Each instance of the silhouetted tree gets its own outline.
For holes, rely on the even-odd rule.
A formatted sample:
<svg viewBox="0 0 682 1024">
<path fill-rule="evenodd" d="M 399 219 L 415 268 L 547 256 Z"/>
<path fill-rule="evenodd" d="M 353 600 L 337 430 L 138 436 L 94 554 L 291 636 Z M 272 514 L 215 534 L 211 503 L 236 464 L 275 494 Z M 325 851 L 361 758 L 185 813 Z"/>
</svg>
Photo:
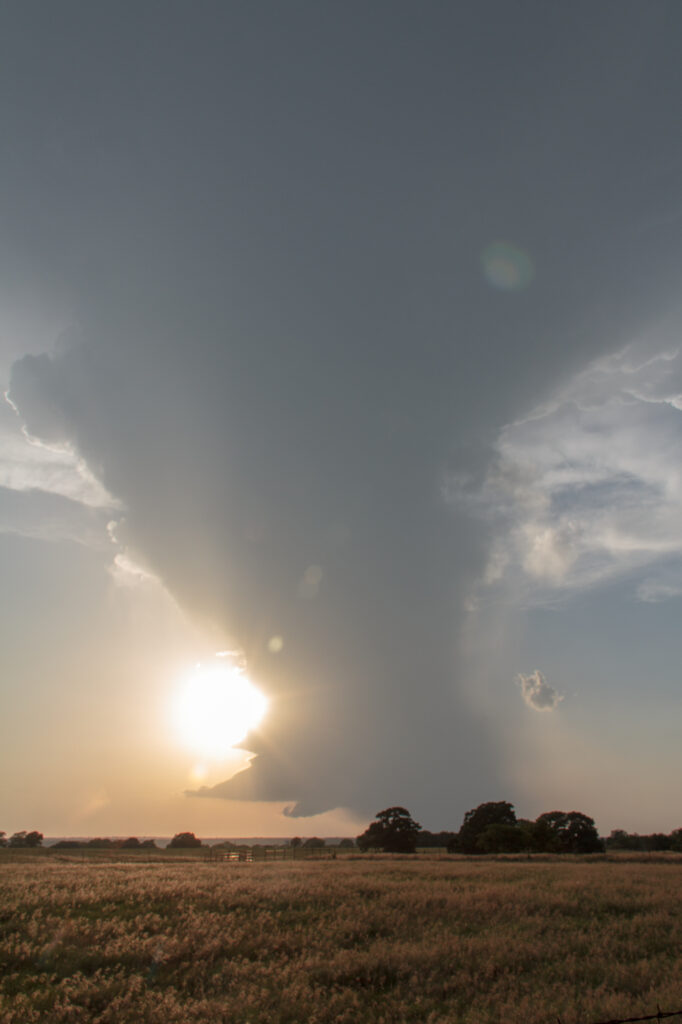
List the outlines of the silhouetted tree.
<svg viewBox="0 0 682 1024">
<path fill-rule="evenodd" d="M 456 837 L 456 833 L 449 831 L 442 831 L 435 833 L 423 829 L 419 831 L 417 838 L 417 847 L 434 848 L 448 848 Z"/>
<path fill-rule="evenodd" d="M 388 808 L 378 813 L 375 820 L 362 835 L 358 836 L 356 842 L 361 851 L 365 851 L 370 848 L 378 848 L 386 852 L 410 853 L 415 851 L 421 826 L 413 820 L 408 810 L 402 807 L 397 806 Z"/>
<path fill-rule="evenodd" d="M 120 849 L 139 849 L 141 844 L 140 845 L 140 840 L 136 837 L 130 837 L 120 842 Z"/>
<path fill-rule="evenodd" d="M 190 832 L 182 832 L 174 836 L 168 845 L 169 848 L 194 848 L 203 846 L 201 840 L 195 837 L 194 833 Z"/>
<path fill-rule="evenodd" d="M 630 834 L 620 828 L 612 831 L 605 841 L 606 848 L 634 851 L 655 852 L 678 849 L 675 843 L 679 842 L 675 834 L 681 830 L 675 830 L 671 834 L 655 833 L 647 835 L 641 835 L 637 833 Z"/>
<path fill-rule="evenodd" d="M 290 846 L 295 849 L 296 848 L 300 847 L 302 845 L 302 841 L 300 837 L 295 837 L 290 840 Z"/>
<path fill-rule="evenodd" d="M 339 844 L 339 848 L 355 848 L 355 843 L 353 839 L 347 838 L 342 838 Z"/>
<path fill-rule="evenodd" d="M 625 850 L 633 848 L 631 844 L 634 837 L 629 835 L 624 829 L 614 829 L 605 840 L 606 849 L 620 849 Z"/>
<path fill-rule="evenodd" d="M 477 843 L 479 837 L 490 825 L 502 825 L 515 826 L 517 822 L 513 805 L 505 800 L 498 802 L 486 802 L 473 809 L 466 812 L 455 842 L 448 845 L 449 852 L 457 850 L 466 854 L 476 854 L 484 852 Z"/>
<path fill-rule="evenodd" d="M 325 840 L 317 837 L 311 837 L 306 839 L 302 846 L 305 848 L 311 849 L 318 848 L 322 848 L 326 846 Z"/>
<path fill-rule="evenodd" d="M 14 848 L 29 847 L 35 848 L 42 845 L 43 837 L 42 833 L 35 831 L 27 832 L 23 830 L 12 835 L 9 840 L 9 846 Z"/>
<path fill-rule="evenodd" d="M 540 815 L 536 822 L 542 828 L 548 828 L 548 848 L 558 853 L 580 853 L 603 852 L 604 847 L 596 829 L 594 820 L 581 812 L 573 811 L 569 812 L 551 811 Z"/>
<path fill-rule="evenodd" d="M 496 853 L 516 853 L 528 848 L 528 833 L 519 825 L 514 825 L 499 823 L 494 823 L 486 827 L 477 837 L 476 846 L 479 852 L 491 854 Z"/>
<path fill-rule="evenodd" d="M 6 836 L 6 832 L 4 831 L 0 831 L 0 847 L 6 847 L 8 844 L 8 840 Z"/>
</svg>

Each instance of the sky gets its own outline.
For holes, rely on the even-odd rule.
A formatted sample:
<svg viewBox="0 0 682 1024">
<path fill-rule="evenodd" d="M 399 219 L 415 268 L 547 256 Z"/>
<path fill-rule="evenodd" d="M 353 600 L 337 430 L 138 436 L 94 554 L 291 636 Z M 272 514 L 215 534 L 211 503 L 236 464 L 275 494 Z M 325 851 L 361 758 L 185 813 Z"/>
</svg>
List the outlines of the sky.
<svg viewBox="0 0 682 1024">
<path fill-rule="evenodd" d="M 680 131 L 682 9 L 675 2 L 383 2 L 64 3 L 6 3 L 0 13 L 0 458 L 0 769 L 0 829 L 39 829 L 47 835 L 357 835 L 381 808 L 400 803 L 427 829 L 458 829 L 465 811 L 486 800 L 511 800 L 520 816 L 577 808 L 595 818 L 599 830 L 667 831 L 680 826 L 682 542 L 682 138 Z M 251 682 L 268 702 L 265 714 L 235 746 L 187 733 L 194 712 L 208 714 L 213 737 L 230 737 L 235 706 L 200 707 L 186 689 L 214 673 Z"/>
</svg>

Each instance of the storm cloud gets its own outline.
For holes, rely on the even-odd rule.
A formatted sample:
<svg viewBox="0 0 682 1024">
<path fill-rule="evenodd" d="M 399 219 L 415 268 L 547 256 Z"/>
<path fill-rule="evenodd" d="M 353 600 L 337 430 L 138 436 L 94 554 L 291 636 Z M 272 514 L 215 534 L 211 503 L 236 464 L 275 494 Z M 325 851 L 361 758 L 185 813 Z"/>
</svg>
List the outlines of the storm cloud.
<svg viewBox="0 0 682 1024">
<path fill-rule="evenodd" d="M 468 699 L 459 640 L 464 610 L 477 581 L 515 571 L 550 590 L 605 578 L 612 566 L 654 566 L 653 551 L 681 555 L 677 494 L 662 488 L 675 456 L 647 461 L 650 444 L 671 439 L 672 404 L 660 373 L 675 361 L 630 368 L 626 348 L 672 300 L 682 253 L 677 172 L 682 165 L 676 104 L 660 99 L 682 83 L 676 43 L 680 14 L 670 5 L 577 4 L 568 9 L 375 4 L 364 10 L 303 5 L 204 6 L 202 16 L 141 4 L 134 17 L 67 3 L 59 15 L 73 28 L 59 36 L 32 12 L 8 14 L 3 67 L 22 117 L 4 110 L 12 143 L 3 251 L 15 274 L 69 307 L 72 325 L 50 351 L 30 351 L 12 362 L 8 393 L 30 438 L 53 453 L 52 487 L 45 468 L 15 480 L 92 507 L 124 537 L 110 553 L 157 576 L 190 617 L 243 655 L 249 674 L 272 699 L 272 714 L 247 744 L 256 756 L 244 772 L 193 794 L 203 798 L 285 801 L 296 816 L 344 806 L 368 814 L 391 802 L 406 805 L 431 828 L 442 824 L 443 813 L 498 794 L 506 779 L 492 729 Z M 522 678 L 524 699 L 537 710 L 555 708 L 560 696 L 537 674 Z M 637 444 L 620 454 L 610 442 L 646 406 Z M 590 490 L 607 488 L 617 511 L 591 511 Z M 450 480 L 464 481 L 468 500 L 454 499 Z M 36 50 L 46 62 L 36 78 Z"/>
</svg>

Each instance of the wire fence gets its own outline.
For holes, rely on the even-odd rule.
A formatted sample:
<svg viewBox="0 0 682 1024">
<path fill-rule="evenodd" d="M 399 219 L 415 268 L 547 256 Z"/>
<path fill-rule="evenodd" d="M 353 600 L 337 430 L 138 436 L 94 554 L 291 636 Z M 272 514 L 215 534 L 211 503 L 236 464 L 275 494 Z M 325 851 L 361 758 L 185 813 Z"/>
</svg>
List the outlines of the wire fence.
<svg viewBox="0 0 682 1024">
<path fill-rule="evenodd" d="M 682 1016 L 682 1010 L 676 1011 L 662 1011 L 657 1007 L 657 1012 L 653 1015 L 613 1019 L 594 1022 L 592 1024 L 638 1024 L 638 1022 L 661 1020 L 677 1016 Z M 562 1024 L 561 1019 L 557 1017 L 557 1024 Z"/>
</svg>

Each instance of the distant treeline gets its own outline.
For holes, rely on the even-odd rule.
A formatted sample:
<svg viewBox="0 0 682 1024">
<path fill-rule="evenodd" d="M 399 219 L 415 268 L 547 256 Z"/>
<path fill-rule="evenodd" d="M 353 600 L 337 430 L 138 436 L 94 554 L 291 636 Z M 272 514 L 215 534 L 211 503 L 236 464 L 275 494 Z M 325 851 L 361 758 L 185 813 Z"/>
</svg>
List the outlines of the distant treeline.
<svg viewBox="0 0 682 1024">
<path fill-rule="evenodd" d="M 70 850 L 79 849 L 124 850 L 140 850 L 159 849 L 154 839 L 141 840 L 136 837 L 122 838 L 63 839 L 51 844 L 50 849 Z M 29 832 L 23 831 L 15 833 L 8 838 L 5 832 L 0 831 L 0 847 L 25 848 L 42 846 L 44 838 L 43 834 L 37 831 Z M 167 845 L 167 849 L 181 849 L 208 848 L 193 832 L 182 832 L 176 834 Z M 326 840 L 316 837 L 302 839 L 297 837 L 290 840 L 284 841 L 282 845 L 304 851 L 310 851 L 327 848 Z M 259 844 L 236 844 L 226 840 L 218 843 L 208 844 L 212 850 L 227 852 L 270 848 Z M 355 848 L 355 843 L 352 838 L 340 839 L 339 848 Z"/>
<path fill-rule="evenodd" d="M 635 833 L 630 833 L 619 829 L 613 830 L 604 841 L 607 849 L 651 852 L 664 851 L 682 852 L 682 827 L 674 830 L 669 834 L 657 833 L 642 835 Z"/>
<path fill-rule="evenodd" d="M 65 839 L 52 844 L 52 849 L 109 849 L 113 850 L 120 849 L 157 849 L 156 842 L 152 839 L 140 840 L 134 836 L 126 839 L 94 838 L 87 840 Z"/>
<path fill-rule="evenodd" d="M 18 831 L 8 838 L 4 831 L 0 831 L 0 847 L 28 848 L 41 846 L 43 841 L 43 834 L 37 831 Z"/>
<path fill-rule="evenodd" d="M 630 835 L 622 830 L 614 830 L 606 840 L 600 838 L 593 819 L 580 811 L 550 811 L 542 814 L 534 821 L 517 818 L 513 805 L 509 801 L 485 802 L 466 813 L 458 832 L 444 831 L 433 833 L 423 829 L 404 807 L 392 807 L 378 813 L 368 829 L 356 839 L 360 850 L 380 849 L 385 852 L 413 852 L 419 847 L 444 848 L 449 852 L 470 855 L 509 853 L 560 853 L 581 854 L 603 852 L 607 849 L 642 850 L 670 850 L 682 852 L 682 828 L 675 829 L 670 835 L 657 834 L 650 836 Z"/>
<path fill-rule="evenodd" d="M 484 803 L 466 813 L 459 831 L 432 832 L 421 828 L 404 807 L 392 807 L 378 813 L 368 829 L 354 840 L 349 838 L 340 840 L 337 848 L 409 853 L 419 849 L 444 849 L 449 852 L 469 855 L 511 853 L 590 853 L 618 850 L 643 852 L 682 851 L 682 826 L 669 834 L 657 833 L 642 835 L 616 828 L 606 839 L 599 837 L 593 819 L 579 811 L 554 811 L 542 813 L 535 821 L 517 818 L 512 804 L 506 801 Z M 51 849 L 145 850 L 158 849 L 155 839 L 121 838 L 63 839 L 53 844 Z M 0 847 L 33 848 L 43 846 L 43 834 L 37 831 L 19 831 L 9 837 L 0 830 Z M 303 853 L 327 848 L 326 840 L 316 837 L 296 837 L 283 844 Z M 167 849 L 205 848 L 203 842 L 191 832 L 176 833 L 168 844 Z M 271 848 L 258 845 L 237 844 L 227 841 L 211 844 L 211 850 L 227 853 Z"/>
</svg>

